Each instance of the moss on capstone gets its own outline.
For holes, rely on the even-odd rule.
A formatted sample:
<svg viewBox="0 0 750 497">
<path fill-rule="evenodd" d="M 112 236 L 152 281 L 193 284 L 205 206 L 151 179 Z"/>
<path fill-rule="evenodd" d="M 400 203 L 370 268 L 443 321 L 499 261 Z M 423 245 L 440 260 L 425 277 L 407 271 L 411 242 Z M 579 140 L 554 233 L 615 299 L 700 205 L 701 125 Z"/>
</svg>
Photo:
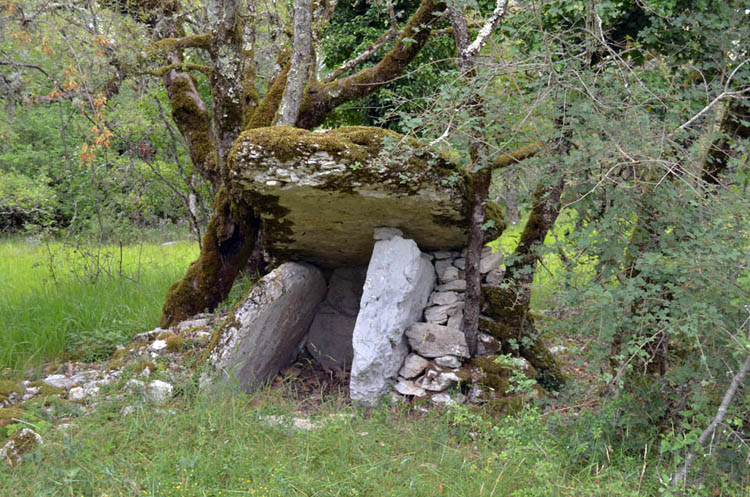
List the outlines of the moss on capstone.
<svg viewBox="0 0 750 497">
<path fill-rule="evenodd" d="M 241 177 L 243 172 L 254 167 L 265 169 L 264 160 L 271 157 L 281 163 L 306 162 L 307 167 L 314 166 L 307 158 L 318 152 L 324 152 L 346 167 L 346 173 L 330 175 L 327 180 L 315 188 L 355 193 L 355 184 L 389 184 L 391 189 L 401 192 L 416 192 L 426 182 L 437 185 L 455 171 L 455 166 L 447 159 L 419 146 L 414 140 L 406 138 L 392 131 L 376 127 L 350 126 L 318 133 L 288 126 L 272 126 L 245 131 L 235 142 L 230 157 L 230 170 L 236 175 Z M 398 160 L 391 159 L 383 154 L 386 144 L 392 144 L 401 155 Z M 260 150 L 263 157 L 246 159 L 244 154 L 249 147 Z M 370 166 L 377 161 L 378 168 Z"/>
</svg>

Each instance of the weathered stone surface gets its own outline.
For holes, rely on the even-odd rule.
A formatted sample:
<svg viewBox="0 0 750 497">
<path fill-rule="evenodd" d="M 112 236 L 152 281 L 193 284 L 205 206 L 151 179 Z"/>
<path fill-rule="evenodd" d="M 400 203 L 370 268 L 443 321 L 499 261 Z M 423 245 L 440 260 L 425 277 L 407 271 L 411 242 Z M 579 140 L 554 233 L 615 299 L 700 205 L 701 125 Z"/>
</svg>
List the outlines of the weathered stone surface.
<svg viewBox="0 0 750 497">
<path fill-rule="evenodd" d="M 416 352 L 425 357 L 432 358 L 449 355 L 468 358 L 469 354 L 468 348 L 463 333 L 457 330 L 445 326 L 429 323 L 414 323 L 406 332 L 410 345 Z"/>
<path fill-rule="evenodd" d="M 467 203 L 463 194 L 463 179 L 449 183 L 442 180 L 453 174 L 453 167 L 445 160 L 423 153 L 418 157 L 413 154 L 385 151 L 384 140 L 398 141 L 401 136 L 379 128 L 350 127 L 319 133 L 288 127 L 277 126 L 246 131 L 236 140 L 230 159 L 231 195 L 250 201 L 264 219 L 265 246 L 272 255 L 295 260 L 305 260 L 324 266 L 366 264 L 373 248 L 373 231 L 383 225 L 402 229 L 405 237 L 413 239 L 425 250 L 463 247 L 467 238 Z"/>
<path fill-rule="evenodd" d="M 38 433 L 28 428 L 24 428 L 10 438 L 10 440 L 0 447 L 0 461 L 6 461 L 12 464 L 16 464 L 21 461 L 24 454 L 34 452 L 39 446 L 43 445 L 43 439 Z"/>
<path fill-rule="evenodd" d="M 389 240 L 396 236 L 403 237 L 403 231 L 397 228 L 389 227 L 383 227 L 379 228 L 376 228 L 373 234 L 373 239 L 376 241 L 385 240 Z"/>
<path fill-rule="evenodd" d="M 395 390 L 402 395 L 422 397 L 426 396 L 426 390 L 418 386 L 412 381 L 401 378 L 395 386 Z"/>
<path fill-rule="evenodd" d="M 462 393 L 456 393 L 452 395 L 445 392 L 441 392 L 432 395 L 430 401 L 436 404 L 462 404 L 465 402 L 466 398 Z"/>
<path fill-rule="evenodd" d="M 316 309 L 326 293 L 326 282 L 320 270 L 308 264 L 284 263 L 261 279 L 222 326 L 216 345 L 210 356 L 210 361 L 215 369 L 238 383 L 244 390 L 250 390 L 274 376 L 296 356 L 297 346 L 308 330 Z"/>
<path fill-rule="evenodd" d="M 407 356 L 403 366 L 399 372 L 399 375 L 407 379 L 411 379 L 416 377 L 422 373 L 426 369 L 429 364 L 429 361 L 418 355 L 412 353 Z"/>
<path fill-rule="evenodd" d="M 463 323 L 464 315 L 463 311 L 459 311 L 453 315 L 448 318 L 446 326 L 457 330 L 461 330 Z"/>
<path fill-rule="evenodd" d="M 460 382 L 461 378 L 453 372 L 442 372 L 434 370 L 428 370 L 426 374 L 416 382 L 417 386 L 429 391 L 441 392 L 449 388 L 450 386 Z"/>
<path fill-rule="evenodd" d="M 451 257 L 451 252 L 449 251 L 434 251 L 433 255 L 437 261 L 438 260 L 447 259 Z"/>
<path fill-rule="evenodd" d="M 61 374 L 54 374 L 48 376 L 41 381 L 51 386 L 68 390 L 77 385 L 79 385 L 77 381 L 66 376 Z"/>
<path fill-rule="evenodd" d="M 466 292 L 466 279 L 457 279 L 441 285 L 437 287 L 437 291 L 442 292 L 452 291 L 461 292 Z M 458 273 L 456 269 L 456 276 Z"/>
<path fill-rule="evenodd" d="M 156 403 L 163 403 L 169 400 L 172 396 L 174 387 L 170 383 L 160 380 L 154 380 L 147 385 L 147 394 L 150 400 Z"/>
<path fill-rule="evenodd" d="M 86 395 L 85 390 L 81 387 L 73 387 L 69 392 L 68 396 L 69 400 L 76 401 L 81 401 L 85 399 Z"/>
<path fill-rule="evenodd" d="M 456 357 L 452 355 L 445 355 L 447 356 L 442 356 L 435 358 L 435 363 L 440 366 L 450 368 L 459 368 L 462 364 L 460 360 Z"/>
<path fill-rule="evenodd" d="M 434 305 L 449 305 L 459 301 L 459 295 L 455 292 L 447 291 L 449 292 L 437 292 L 433 293 L 430 299 L 430 303 Z"/>
<path fill-rule="evenodd" d="M 486 284 L 496 286 L 501 284 L 503 280 L 505 272 L 503 268 L 496 268 L 489 271 L 485 277 Z"/>
<path fill-rule="evenodd" d="M 453 265 L 457 268 L 461 270 L 465 270 L 466 268 L 466 258 L 461 257 L 453 261 Z"/>
<path fill-rule="evenodd" d="M 444 268 L 441 272 L 438 268 L 438 274 L 440 275 L 440 279 L 441 283 L 446 284 L 458 279 L 459 277 L 459 270 L 451 265 Z M 439 266 L 436 264 L 436 268 Z"/>
<path fill-rule="evenodd" d="M 425 310 L 425 320 L 431 323 L 445 323 L 449 317 L 454 315 L 463 310 L 465 303 L 460 301 L 452 304 L 437 306 L 433 306 Z"/>
<path fill-rule="evenodd" d="M 489 255 L 483 256 L 480 260 L 480 264 L 479 266 L 481 274 L 485 274 L 494 269 L 498 268 L 502 262 L 504 258 L 503 253 L 497 252 L 499 253 L 490 253 Z"/>
<path fill-rule="evenodd" d="M 420 318 L 434 284 L 435 272 L 431 263 L 422 254 L 414 241 L 396 236 L 387 241 L 378 241 L 375 245 L 369 267 L 353 335 L 354 356 L 350 386 L 351 399 L 373 405 L 386 386 L 386 380 L 396 376 L 408 352 L 404 335 L 406 329 Z"/>
<path fill-rule="evenodd" d="M 330 279 L 326 298 L 320 305 L 310 327 L 307 342 L 307 349 L 316 360 L 326 368 L 339 370 L 348 369 L 351 364 L 353 355 L 352 344 L 352 336 L 359 308 L 366 275 L 366 267 L 343 267 L 335 270 Z"/>
<path fill-rule="evenodd" d="M 477 337 L 477 355 L 481 356 L 488 355 L 494 355 L 499 353 L 502 345 L 498 339 L 486 333 L 482 332 L 478 332 Z"/>
</svg>

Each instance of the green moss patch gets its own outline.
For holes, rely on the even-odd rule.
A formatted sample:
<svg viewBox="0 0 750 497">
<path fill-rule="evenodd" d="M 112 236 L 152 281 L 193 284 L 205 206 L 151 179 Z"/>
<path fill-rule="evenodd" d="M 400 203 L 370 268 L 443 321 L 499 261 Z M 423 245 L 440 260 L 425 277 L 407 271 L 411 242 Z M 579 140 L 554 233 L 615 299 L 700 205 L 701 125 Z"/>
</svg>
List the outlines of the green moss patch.
<svg viewBox="0 0 750 497">
<path fill-rule="evenodd" d="M 11 380 L 0 380 L 0 400 L 7 400 L 13 392 L 19 395 L 23 395 L 24 389 L 19 383 Z"/>
</svg>

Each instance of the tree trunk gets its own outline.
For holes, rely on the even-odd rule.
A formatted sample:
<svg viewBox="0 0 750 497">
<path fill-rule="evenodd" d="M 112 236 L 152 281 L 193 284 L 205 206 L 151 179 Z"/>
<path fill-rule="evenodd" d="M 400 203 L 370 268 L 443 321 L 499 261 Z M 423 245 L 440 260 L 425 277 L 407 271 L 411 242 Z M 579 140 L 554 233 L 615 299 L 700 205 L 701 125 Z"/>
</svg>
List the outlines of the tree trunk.
<svg viewBox="0 0 750 497">
<path fill-rule="evenodd" d="M 280 116 L 277 124 L 293 126 L 297 120 L 306 84 L 309 78 L 312 55 L 311 7 L 311 0 L 294 0 L 294 27 L 293 52 L 290 69 L 287 78 L 285 92 L 280 107 Z"/>
<path fill-rule="evenodd" d="M 558 389 L 565 383 L 565 379 L 556 361 L 541 340 L 529 311 L 532 285 L 537 264 L 538 250 L 543 244 L 548 232 L 553 226 L 560 212 L 561 206 L 560 200 L 564 184 L 563 180 L 556 168 L 552 172 L 552 183 L 548 185 L 540 183 L 535 189 L 533 207 L 514 253 L 514 263 L 506 268 L 505 278 L 501 286 L 483 286 L 483 311 L 491 319 L 481 319 L 480 329 L 501 339 L 505 353 L 515 352 L 509 341 L 514 341 L 518 348 L 517 352 L 524 357 L 536 368 L 539 374 L 537 380 L 547 389 Z"/>
<path fill-rule="evenodd" d="M 240 207 L 230 199 L 226 191 L 223 187 L 218 193 L 214 204 L 213 215 L 203 239 L 202 248 L 199 258 L 190 265 L 184 278 L 170 286 L 163 309 L 160 326 L 166 328 L 200 312 L 213 310 L 229 293 L 237 274 L 245 268 L 255 246 L 260 230 L 260 220 L 252 215 L 252 210 L 247 206 Z M 261 269 L 251 266 L 250 270 Z"/>
</svg>

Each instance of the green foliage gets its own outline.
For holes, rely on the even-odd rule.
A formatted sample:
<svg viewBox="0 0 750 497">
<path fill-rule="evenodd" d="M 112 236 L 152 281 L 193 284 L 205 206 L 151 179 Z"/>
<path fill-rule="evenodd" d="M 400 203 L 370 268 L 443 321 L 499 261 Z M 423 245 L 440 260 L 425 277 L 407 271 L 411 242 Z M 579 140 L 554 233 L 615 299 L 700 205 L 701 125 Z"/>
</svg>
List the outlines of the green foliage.
<svg viewBox="0 0 750 497">
<path fill-rule="evenodd" d="M 91 276 L 96 259 L 84 257 L 62 244 L 8 239 L 0 241 L 0 311 L 8 318 L 0 333 L 0 368 L 10 367 L 18 370 L 63 356 L 73 356 L 86 360 L 105 360 L 116 346 L 124 343 L 134 334 L 158 325 L 162 301 L 169 285 L 184 272 L 186 265 L 196 256 L 196 246 L 187 242 L 166 246 L 154 242 L 125 247 L 113 246 L 98 246 L 99 276 L 92 281 Z"/>
<path fill-rule="evenodd" d="M 435 90 L 445 78 L 445 72 L 455 67 L 453 60 L 455 52 L 451 36 L 432 36 L 427 44 L 419 53 L 410 66 L 414 71 L 408 70 L 404 76 L 375 93 L 361 100 L 345 104 L 333 112 L 326 122 L 326 126 L 355 125 L 372 125 L 381 124 L 397 131 L 403 131 L 402 123 L 387 116 L 396 105 L 407 114 L 420 111 L 420 100 Z M 364 51 L 383 35 L 391 26 L 386 4 L 351 1 L 339 2 L 321 40 L 322 65 L 331 72 L 354 56 Z M 419 6 L 419 0 L 401 0 L 393 3 L 399 24 L 403 25 Z M 394 45 L 392 40 L 377 51 L 366 61 L 354 70 L 374 64 Z"/>
</svg>

